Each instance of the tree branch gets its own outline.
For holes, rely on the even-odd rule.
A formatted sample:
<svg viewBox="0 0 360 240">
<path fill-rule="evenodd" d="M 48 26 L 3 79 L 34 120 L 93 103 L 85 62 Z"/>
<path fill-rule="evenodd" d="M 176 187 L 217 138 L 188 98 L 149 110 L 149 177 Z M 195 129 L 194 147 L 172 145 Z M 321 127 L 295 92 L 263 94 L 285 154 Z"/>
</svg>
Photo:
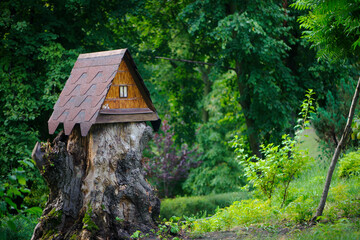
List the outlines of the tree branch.
<svg viewBox="0 0 360 240">
<path fill-rule="evenodd" d="M 158 59 L 162 59 L 171 61 L 175 61 L 191 63 L 203 65 L 215 66 L 215 64 L 211 63 L 202 62 L 200 61 L 196 61 L 184 59 L 175 59 L 164 57 L 157 56 L 154 58 Z M 235 72 L 235 68 L 228 67 L 224 67 L 230 70 L 234 70 Z"/>
</svg>

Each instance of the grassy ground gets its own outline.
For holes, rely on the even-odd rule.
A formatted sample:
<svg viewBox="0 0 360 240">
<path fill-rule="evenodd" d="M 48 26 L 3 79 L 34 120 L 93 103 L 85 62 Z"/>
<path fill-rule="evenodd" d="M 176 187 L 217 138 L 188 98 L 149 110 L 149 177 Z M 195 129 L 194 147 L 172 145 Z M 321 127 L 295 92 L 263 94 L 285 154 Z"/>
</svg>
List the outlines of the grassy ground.
<svg viewBox="0 0 360 240">
<path fill-rule="evenodd" d="M 172 199 L 166 199 L 162 200 L 161 205 L 160 218 L 163 219 L 164 218 L 169 219 L 173 216 L 181 217 L 182 215 L 189 216 L 193 216 L 197 217 L 206 216 L 214 214 L 217 208 L 222 208 L 230 206 L 234 201 L 240 201 L 246 199 L 250 197 L 248 192 L 244 191 L 242 192 L 238 192 L 217 194 L 213 194 L 204 196 L 179 197 Z"/>
<path fill-rule="evenodd" d="M 314 159 L 318 159 L 323 153 L 322 154 L 321 148 L 319 144 L 319 141 L 314 129 L 313 128 L 309 128 L 311 129 L 304 130 L 301 135 L 301 139 L 300 148 L 309 152 L 309 156 L 313 157 Z"/>
<path fill-rule="evenodd" d="M 360 239 L 360 180 L 358 177 L 346 178 L 339 178 L 336 170 L 334 175 L 326 205 L 324 215 L 316 225 L 311 225 L 309 220 L 311 219 L 316 209 L 320 199 L 324 184 L 330 160 L 325 157 L 316 140 L 316 134 L 311 128 L 303 134 L 301 146 L 302 149 L 308 149 L 310 155 L 315 159 L 309 169 L 304 172 L 301 176 L 293 181 L 290 187 L 289 199 L 287 205 L 283 208 L 279 208 L 279 199 L 274 198 L 271 204 L 263 200 L 250 200 L 247 202 L 235 203 L 231 206 L 220 211 L 210 219 L 198 220 L 195 224 L 195 230 L 186 236 L 195 239 Z"/>
<path fill-rule="evenodd" d="M 199 240 L 202 239 L 212 239 L 216 240 L 223 239 L 248 239 L 254 240 L 267 239 L 296 240 L 294 239 L 303 240 L 343 240 L 360 239 L 360 219 L 358 218 L 343 220 L 334 223 L 320 223 L 315 226 L 301 225 L 292 228 L 284 226 L 284 227 L 268 225 L 261 225 L 246 227 L 236 227 L 228 231 L 222 231 L 206 233 L 194 237 L 193 239 Z"/>
</svg>

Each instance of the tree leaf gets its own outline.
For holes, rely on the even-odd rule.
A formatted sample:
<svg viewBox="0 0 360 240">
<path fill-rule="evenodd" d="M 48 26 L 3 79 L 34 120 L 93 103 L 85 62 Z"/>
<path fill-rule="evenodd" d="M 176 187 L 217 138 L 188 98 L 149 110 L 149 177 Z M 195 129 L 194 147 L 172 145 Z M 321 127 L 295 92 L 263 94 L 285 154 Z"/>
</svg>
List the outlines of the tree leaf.
<svg viewBox="0 0 360 240">
<path fill-rule="evenodd" d="M 25 212 L 36 215 L 41 215 L 42 211 L 43 210 L 39 207 L 33 207 L 28 209 L 27 209 L 23 212 Z"/>
<path fill-rule="evenodd" d="M 7 224 L 11 230 L 15 232 L 16 231 L 17 231 L 16 225 L 15 224 L 12 220 L 8 220 L 7 223 Z"/>
<path fill-rule="evenodd" d="M 26 185 L 26 178 L 25 177 L 20 175 L 21 176 L 18 175 L 17 179 L 18 177 L 18 181 L 21 185 L 25 186 L 23 185 Z"/>
</svg>

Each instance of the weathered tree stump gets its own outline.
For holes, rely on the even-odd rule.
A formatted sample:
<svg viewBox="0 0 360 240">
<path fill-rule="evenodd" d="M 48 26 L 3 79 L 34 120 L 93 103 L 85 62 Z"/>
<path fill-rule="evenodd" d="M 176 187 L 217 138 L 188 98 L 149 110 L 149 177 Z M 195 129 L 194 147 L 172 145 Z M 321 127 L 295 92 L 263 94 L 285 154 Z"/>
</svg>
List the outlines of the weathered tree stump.
<svg viewBox="0 0 360 240">
<path fill-rule="evenodd" d="M 156 227 L 156 222 L 160 209 L 160 202 L 153 189 L 144 177 L 141 160 L 143 150 L 152 135 L 152 129 L 143 122 L 139 123 L 124 123 L 93 125 L 87 137 L 81 137 L 80 128 L 76 126 L 68 137 L 61 133 L 54 139 L 53 146 L 37 143 L 32 154 L 37 166 L 46 180 L 50 190 L 49 198 L 40 220 L 34 231 L 32 239 L 129 239 L 132 233 L 137 230 L 148 232 Z"/>
</svg>

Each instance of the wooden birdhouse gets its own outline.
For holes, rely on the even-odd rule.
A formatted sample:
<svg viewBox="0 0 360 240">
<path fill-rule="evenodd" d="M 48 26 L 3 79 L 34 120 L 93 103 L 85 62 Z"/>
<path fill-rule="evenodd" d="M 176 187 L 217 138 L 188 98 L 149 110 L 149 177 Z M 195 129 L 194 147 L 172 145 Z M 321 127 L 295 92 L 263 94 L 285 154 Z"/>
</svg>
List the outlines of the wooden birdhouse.
<svg viewBox="0 0 360 240">
<path fill-rule="evenodd" d="M 71 74 L 54 107 L 54 110 L 48 122 L 49 133 L 53 134 L 60 123 L 64 123 L 64 130 L 66 135 L 70 134 L 75 124 L 80 124 L 81 135 L 86 136 L 93 124 L 115 123 L 122 122 L 141 122 L 150 121 L 155 131 L 159 129 L 161 121 L 151 100 L 149 92 L 145 85 L 129 52 L 126 48 L 118 50 L 80 54 L 72 69 Z"/>
</svg>

